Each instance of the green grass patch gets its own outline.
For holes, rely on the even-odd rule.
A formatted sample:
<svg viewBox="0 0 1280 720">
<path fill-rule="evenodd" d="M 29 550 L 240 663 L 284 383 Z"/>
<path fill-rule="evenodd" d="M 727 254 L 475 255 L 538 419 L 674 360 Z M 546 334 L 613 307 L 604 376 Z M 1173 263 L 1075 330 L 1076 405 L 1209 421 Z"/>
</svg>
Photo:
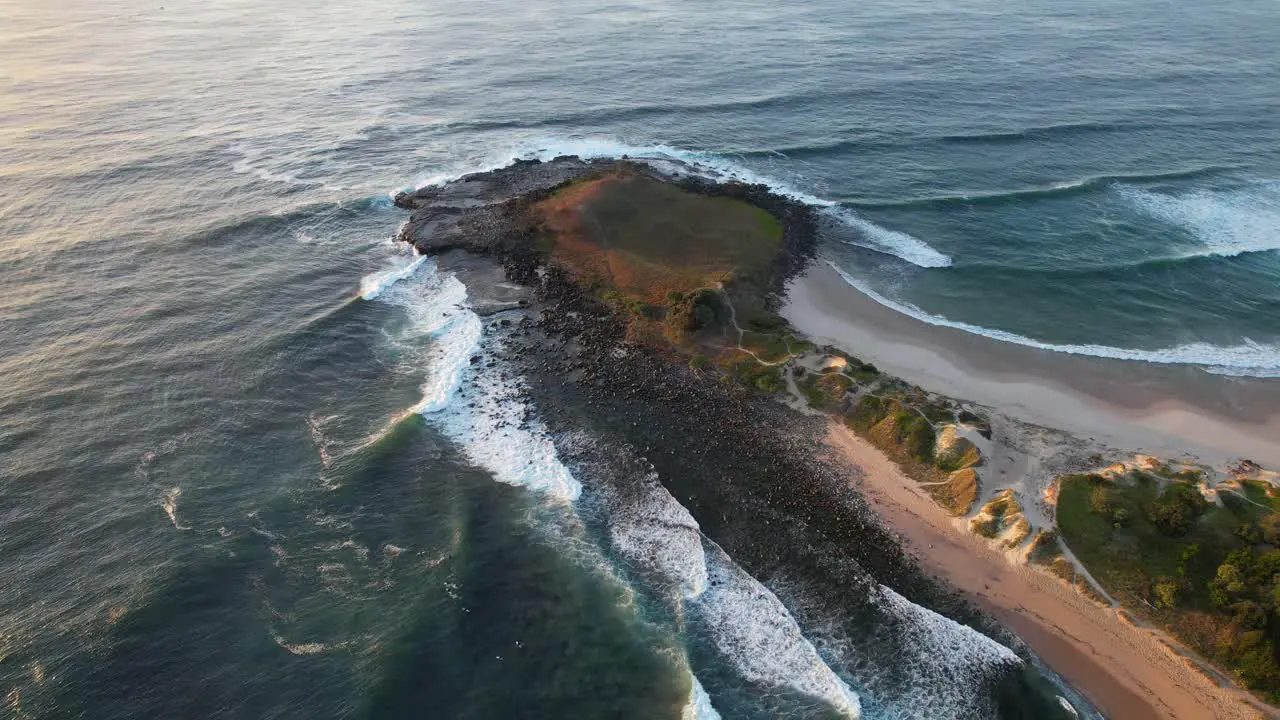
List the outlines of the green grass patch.
<svg viewBox="0 0 1280 720">
<path fill-rule="evenodd" d="M 720 360 L 718 366 L 726 379 L 758 392 L 769 394 L 781 393 L 786 389 L 782 365 L 763 365 L 747 353 L 731 352 Z"/>
<path fill-rule="evenodd" d="M 827 410 L 834 409 L 843 398 L 846 392 L 853 387 L 853 380 L 838 373 L 806 373 L 799 378 L 797 385 L 811 407 Z"/>
<path fill-rule="evenodd" d="M 1057 516 L 1061 537 L 1104 589 L 1134 613 L 1151 620 L 1234 674 L 1246 686 L 1272 701 L 1280 699 L 1280 663 L 1275 649 L 1280 646 L 1280 548 L 1280 515 L 1273 510 L 1222 493 L 1223 507 L 1206 504 L 1195 485 L 1182 479 L 1192 476 L 1182 472 L 1157 472 L 1158 477 L 1139 472 L 1113 480 L 1090 474 L 1061 477 Z M 1269 495 L 1268 487 L 1253 488 L 1253 499 Z"/>
<path fill-rule="evenodd" d="M 778 362 L 783 361 L 791 357 L 790 340 L 794 338 L 788 333 L 779 331 L 767 333 L 745 330 L 742 336 L 742 345 L 756 353 L 760 359 L 769 362 Z"/>
<path fill-rule="evenodd" d="M 1255 503 L 1269 507 L 1274 511 L 1280 511 L 1280 495 L 1275 492 L 1275 487 L 1261 480 L 1246 479 L 1241 481 L 1242 492 L 1247 498 Z"/>
<path fill-rule="evenodd" d="M 1161 576 L 1185 577 L 1194 584 L 1202 586 L 1212 578 L 1218 562 L 1234 544 L 1232 536 L 1221 534 L 1221 522 L 1205 522 L 1208 518 L 1201 518 L 1185 533 L 1179 536 L 1167 534 L 1149 512 L 1163 494 L 1159 482 L 1147 475 L 1139 474 L 1120 480 L 1109 480 L 1093 475 L 1072 475 L 1061 480 L 1057 512 L 1058 526 L 1064 540 L 1107 591 L 1137 605 L 1150 601 L 1150 585 Z M 1213 507 L 1204 514 L 1208 516 L 1230 514 L 1228 510 Z M 1208 598 L 1204 595 L 1202 605 L 1208 605 Z"/>
</svg>

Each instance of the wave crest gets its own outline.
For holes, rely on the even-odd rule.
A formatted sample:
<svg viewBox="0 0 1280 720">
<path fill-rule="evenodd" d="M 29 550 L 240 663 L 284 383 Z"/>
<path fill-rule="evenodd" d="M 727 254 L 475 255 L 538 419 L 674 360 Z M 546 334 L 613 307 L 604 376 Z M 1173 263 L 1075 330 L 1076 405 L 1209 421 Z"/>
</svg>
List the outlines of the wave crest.
<svg viewBox="0 0 1280 720">
<path fill-rule="evenodd" d="M 1108 173 L 1050 182 L 1042 185 L 1004 190 L 993 190 L 968 192 L 962 191 L 929 196 L 887 199 L 850 199 L 842 201 L 846 206 L 871 209 L 876 208 L 902 208 L 944 206 L 1000 205 L 1032 198 L 1047 198 L 1067 196 L 1105 189 L 1118 183 L 1151 183 L 1208 176 L 1228 170 L 1227 166 L 1205 166 L 1151 173 Z"/>
<path fill-rule="evenodd" d="M 1195 237 L 1202 246 L 1189 249 L 1183 257 L 1211 256 L 1232 257 L 1247 253 L 1280 251 L 1280 182 L 1268 182 L 1244 188 L 1229 190 L 1198 190 L 1174 194 L 1157 193 L 1128 185 L 1116 185 L 1117 191 L 1141 213 L 1183 229 Z"/>
<path fill-rule="evenodd" d="M 1151 350 L 1123 348 L 1093 344 L 1059 344 L 1046 342 L 1002 330 L 987 328 L 935 315 L 913 305 L 887 298 L 850 274 L 833 261 L 827 260 L 827 264 L 841 276 L 845 282 L 882 305 L 931 325 L 948 327 L 1006 342 L 1049 351 L 1121 360 L 1133 360 L 1161 364 L 1196 365 L 1215 374 L 1245 377 L 1280 378 L 1280 345 L 1260 343 L 1249 340 L 1234 346 L 1220 346 L 1207 343 L 1191 343 L 1169 348 Z"/>
<path fill-rule="evenodd" d="M 491 472 L 498 481 L 539 491 L 569 503 L 579 497 L 582 487 L 558 458 L 552 441 L 542 423 L 532 416 L 532 410 L 522 400 L 522 380 L 495 364 L 471 362 L 475 354 L 500 352 L 501 338 L 485 337 L 483 322 L 469 306 L 466 286 L 452 274 L 438 272 L 432 262 L 427 271 L 404 283 L 413 273 L 392 273 L 393 280 L 379 284 L 378 301 L 401 307 L 409 318 L 409 329 L 397 340 L 408 352 L 419 352 L 425 339 L 426 376 L 421 385 L 422 398 L 410 411 L 421 415 L 456 443 L 469 461 Z"/>
<path fill-rule="evenodd" d="M 799 189 L 785 181 L 759 173 L 725 155 L 706 151 L 687 150 L 664 144 L 632 145 L 605 138 L 576 138 L 526 142 L 513 148 L 506 154 L 499 154 L 466 171 L 452 170 L 432 175 L 417 184 L 417 188 L 445 183 L 470 173 L 496 169 L 509 164 L 512 159 L 537 159 L 545 162 L 559 156 L 572 155 L 587 159 L 627 157 L 648 164 L 661 172 L 672 174 L 690 174 L 720 182 L 734 181 L 767 186 L 772 192 L 813 207 L 832 220 L 846 225 L 854 231 L 857 239 L 851 242 L 861 247 L 890 255 L 920 267 L 937 268 L 952 265 L 952 258 L 909 234 L 880 226 L 856 214 L 835 201 L 819 197 Z"/>
</svg>

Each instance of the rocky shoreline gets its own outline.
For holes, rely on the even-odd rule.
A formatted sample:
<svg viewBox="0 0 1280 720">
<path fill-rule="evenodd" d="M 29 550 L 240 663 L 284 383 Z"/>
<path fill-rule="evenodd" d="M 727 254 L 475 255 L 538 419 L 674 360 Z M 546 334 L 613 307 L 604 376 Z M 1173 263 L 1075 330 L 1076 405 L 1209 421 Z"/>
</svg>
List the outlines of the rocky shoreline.
<svg viewBox="0 0 1280 720">
<path fill-rule="evenodd" d="M 912 657 L 920 632 L 886 610 L 880 588 L 886 587 L 915 603 L 977 630 L 1032 659 L 1030 651 L 1012 632 L 924 573 L 850 485 L 848 467 L 831 460 L 824 451 L 825 421 L 674 358 L 669 351 L 629 342 L 619 313 L 537 250 L 538 228 L 529 208 L 574 181 L 620 170 L 640 173 L 702 195 L 737 198 L 769 212 L 782 223 L 782 249 L 773 263 L 763 305 L 776 308 L 787 283 L 814 258 L 818 226 L 811 209 L 759 185 L 713 182 L 676 171 L 666 172 L 626 160 L 588 161 L 564 156 L 545 163 L 529 161 L 398 196 L 395 204 L 414 212 L 399 237 L 425 254 L 460 250 L 499 261 L 508 281 L 533 288 L 518 318 L 491 317 L 486 332 L 504 334 L 504 357 L 524 376 L 527 399 L 556 439 L 561 456 L 581 458 L 585 452 L 571 441 L 586 429 L 613 452 L 653 471 L 667 490 L 691 513 L 703 533 L 782 600 L 805 628 L 827 627 L 858 651 L 846 658 L 846 669 L 872 690 L 887 697 L 910 694 L 915 683 L 952 681 L 931 675 L 956 674 L 1001 717 L 1053 717 L 1064 712 L 1053 687 L 1029 664 L 968 669 L 919 666 L 892 678 L 877 667 L 876 657 Z"/>
</svg>

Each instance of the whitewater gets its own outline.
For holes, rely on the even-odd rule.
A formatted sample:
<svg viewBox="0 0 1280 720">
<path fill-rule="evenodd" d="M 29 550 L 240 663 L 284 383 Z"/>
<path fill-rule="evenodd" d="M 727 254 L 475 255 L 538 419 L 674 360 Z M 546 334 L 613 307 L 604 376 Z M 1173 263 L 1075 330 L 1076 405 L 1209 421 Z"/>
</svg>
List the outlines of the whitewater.
<svg viewBox="0 0 1280 720">
<path fill-rule="evenodd" d="M 561 541 L 578 549 L 571 554 L 628 588 L 630 583 L 614 564 L 619 561 L 645 579 L 646 592 L 666 593 L 681 626 L 695 628 L 714 653 L 744 680 L 768 686 L 787 687 L 820 700 L 846 718 L 864 716 L 858 691 L 828 663 L 779 598 L 740 568 L 720 547 L 704 535 L 688 511 L 664 488 L 650 463 L 632 449 L 603 446 L 587 429 L 569 437 L 553 438 L 524 399 L 523 380 L 505 358 L 504 334 L 513 332 L 521 321 L 519 311 L 482 318 L 471 309 L 466 286 L 452 272 L 441 271 L 430 257 L 396 252 L 381 269 L 362 279 L 360 299 L 399 307 L 409 322 L 388 341 L 420 363 L 422 399 L 411 408 L 457 443 L 464 456 L 503 483 L 527 489 L 570 512 L 569 527 L 578 527 L 577 515 L 585 511 L 608 526 L 608 547 L 595 548 L 575 534 Z M 987 702 L 972 691 L 991 668 L 1021 662 L 1010 650 L 976 632 L 905 600 L 883 585 L 872 593 L 871 601 L 914 630 L 912 649 L 919 677 L 906 696 L 913 702 L 928 702 L 941 717 L 964 717 Z M 691 668 L 687 717 L 719 718 L 711 697 Z M 885 699 L 877 718 L 910 717 L 911 705 Z M 509 315 L 515 323 L 505 326 L 496 320 Z M 858 663 L 857 657 L 845 657 L 841 662 Z M 929 666 L 945 672 L 924 672 Z"/>
<path fill-rule="evenodd" d="M 556 153 L 640 156 L 669 171 L 761 182 L 812 205 L 828 236 L 824 256 L 897 309 L 1071 352 L 1161 358 L 1214 372 L 1196 386 L 1244 396 L 1275 381 L 1280 330 L 1280 251 L 1275 250 L 1275 183 L 1280 178 L 1279 27 L 1274 6 L 1241 0 L 1179 5 L 1147 0 L 1079 6 L 911 3 L 518 3 L 368 1 L 359 7 L 287 3 L 156 3 L 116 2 L 1 6 L 0 249 L 0 515 L 1 695 L 8 713 L 25 717 L 163 718 L 218 713 L 228 718 L 361 716 L 418 717 L 425 706 L 465 718 L 467 697 L 495 704 L 498 716 L 542 711 L 548 716 L 736 716 L 721 689 L 750 671 L 792 697 L 798 684 L 849 702 L 814 657 L 784 622 L 788 661 L 742 670 L 716 641 L 756 630 L 715 620 L 714 557 L 685 497 L 595 519 L 597 476 L 578 467 L 537 407 L 501 417 L 521 385 L 469 362 L 502 349 L 468 313 L 483 283 L 454 284 L 432 259 L 387 252 L 386 238 L 406 217 L 385 190 Z M 804 595 L 766 582 L 827 670 L 857 696 L 863 716 L 912 717 L 907 696 L 890 709 L 802 611 Z M 513 643 L 559 647 L 587 637 L 605 642 L 550 669 Z M 541 517 L 581 517 L 592 548 L 556 544 Z M 629 703 L 609 707 L 601 692 L 549 699 L 552 671 L 570 674 L 573 688 L 614 687 Z M 655 596 L 685 612 L 654 631 L 639 614 Z M 547 612 L 552 622 L 520 625 L 511 607 Z"/>
<path fill-rule="evenodd" d="M 913 235 L 873 223 L 839 202 L 825 199 L 798 188 L 802 176 L 788 182 L 752 169 L 729 155 L 656 144 L 631 145 L 611 138 L 529 138 L 454 164 L 452 168 L 420 178 L 411 188 L 419 189 L 505 166 L 515 159 L 548 161 L 558 156 L 575 155 L 584 159 L 625 157 L 646 163 L 669 176 L 692 175 L 715 181 L 732 181 L 764 185 L 774 192 L 814 207 L 825 219 L 852 231 L 855 239 L 840 239 L 843 244 L 888 255 L 922 270 L 946 270 L 956 261 Z M 1114 175 L 1051 183 L 1048 192 L 1057 193 L 1091 187 L 1113 192 L 1151 216 L 1190 230 L 1197 244 L 1162 257 L 1175 260 L 1207 256 L 1231 257 L 1245 253 L 1280 250 L 1280 215 L 1273 210 L 1280 197 L 1280 183 L 1264 182 L 1236 191 L 1217 193 L 1197 191 L 1183 195 L 1164 195 L 1119 182 Z M 1160 348 L 1129 348 L 1096 343 L 1056 343 L 1000 329 L 954 320 L 892 295 L 828 256 L 827 261 L 847 283 L 885 307 L 931 325 L 947 327 L 1000 341 L 1061 353 L 1164 364 L 1195 365 L 1212 374 L 1263 378 L 1280 377 L 1280 343 L 1244 339 L 1239 344 L 1225 346 L 1201 341 Z M 1197 176 L 1205 170 L 1181 171 L 1152 176 L 1157 179 Z M 390 276 L 376 280 L 395 281 L 394 273 L 413 270 L 389 270 Z M 1041 190 L 1012 192 L 1016 196 Z"/>
</svg>

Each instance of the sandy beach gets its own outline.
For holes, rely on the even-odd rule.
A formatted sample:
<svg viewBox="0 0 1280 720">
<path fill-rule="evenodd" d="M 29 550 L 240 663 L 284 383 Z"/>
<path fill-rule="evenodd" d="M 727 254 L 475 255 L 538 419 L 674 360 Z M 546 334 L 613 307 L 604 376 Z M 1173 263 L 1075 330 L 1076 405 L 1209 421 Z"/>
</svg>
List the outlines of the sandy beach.
<svg viewBox="0 0 1280 720">
<path fill-rule="evenodd" d="M 1048 574 L 1009 561 L 979 537 L 966 532 L 877 449 L 834 421 L 828 439 L 830 446 L 858 470 L 853 481 L 888 526 L 902 534 L 905 545 L 926 571 L 948 582 L 1020 635 L 1043 661 L 1109 717 L 1124 720 L 1155 718 L 1190 720 L 1253 718 L 1266 717 L 1241 691 L 1220 687 L 1162 643 L 1153 633 L 1130 624 L 1116 613 L 1091 601 Z"/>
<path fill-rule="evenodd" d="M 1220 465 L 1246 456 L 1265 464 L 1280 465 L 1280 381 L 1216 376 L 1193 367 L 1167 366 L 1067 355 L 994 340 L 951 328 L 930 325 L 887 308 L 849 285 L 835 271 L 819 261 L 791 285 L 783 314 L 801 333 L 848 351 L 930 391 L 988 406 L 1004 416 L 1069 433 L 1090 444 Z M 851 467 L 852 480 L 888 526 L 899 533 L 927 572 L 951 584 L 1022 637 L 1042 660 L 1110 718 L 1236 719 L 1274 716 L 1272 712 L 1243 691 L 1210 677 L 1170 646 L 1162 633 L 1134 625 L 1114 610 L 1093 602 L 1054 576 L 1011 559 L 949 515 L 881 452 L 839 423 L 831 423 L 828 443 Z"/>
<path fill-rule="evenodd" d="M 1025 421 L 1065 431 L 1118 448 L 1173 458 L 1187 457 L 1218 466 L 1245 456 L 1267 466 L 1280 466 L 1280 380 L 1217 376 L 1195 367 L 1144 363 L 1065 354 L 999 341 L 953 328 L 930 325 L 885 307 L 848 284 L 821 260 L 790 285 L 783 315 L 800 331 L 817 341 L 830 343 L 930 391 L 986 405 Z"/>
</svg>

